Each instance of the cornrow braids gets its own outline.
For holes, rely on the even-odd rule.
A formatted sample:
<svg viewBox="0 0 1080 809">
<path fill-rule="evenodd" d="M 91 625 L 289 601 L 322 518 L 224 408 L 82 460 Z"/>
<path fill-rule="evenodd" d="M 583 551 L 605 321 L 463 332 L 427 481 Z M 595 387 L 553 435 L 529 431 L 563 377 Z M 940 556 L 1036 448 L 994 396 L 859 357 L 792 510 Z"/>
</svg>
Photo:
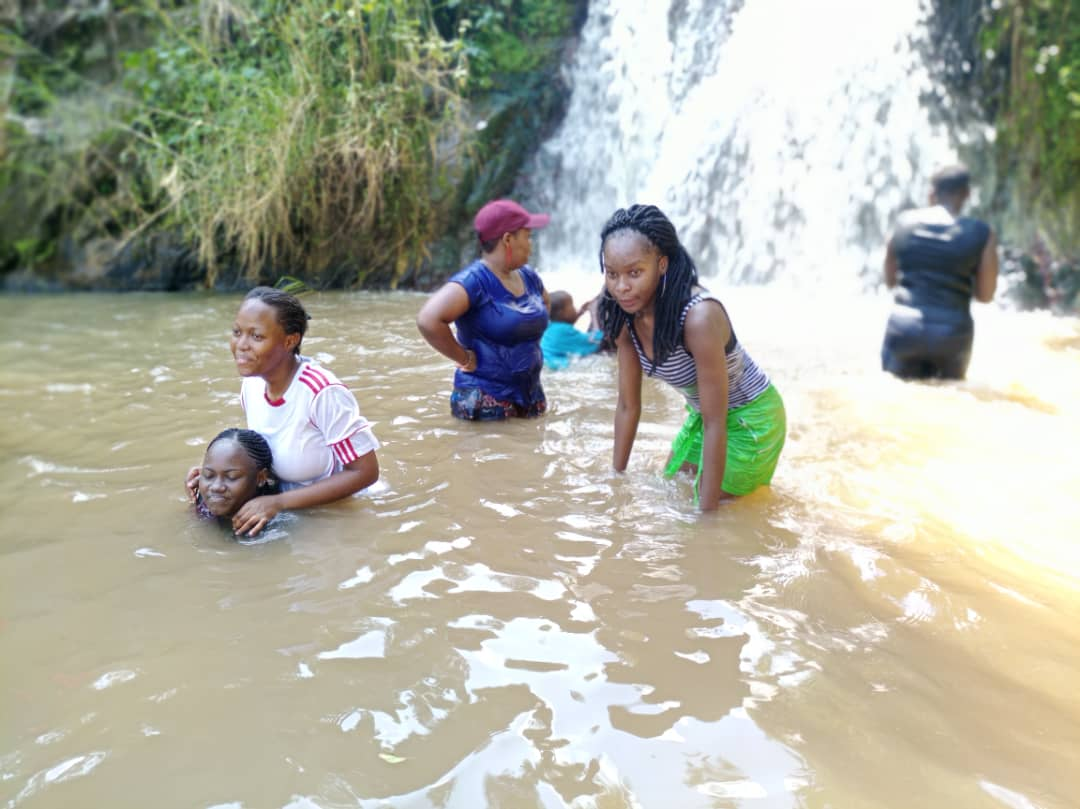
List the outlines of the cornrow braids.
<svg viewBox="0 0 1080 809">
<path fill-rule="evenodd" d="M 281 290 L 266 286 L 259 286 L 250 290 L 246 295 L 244 300 L 258 300 L 274 309 L 276 313 L 276 320 L 283 329 L 286 335 L 293 334 L 300 334 L 300 339 L 294 349 L 294 354 L 299 355 L 301 343 L 306 331 L 310 317 L 297 297 Z"/>
<path fill-rule="evenodd" d="M 680 315 L 698 281 L 697 269 L 692 259 L 679 240 L 675 227 L 663 212 L 655 206 L 635 204 L 626 209 L 617 209 L 602 228 L 599 256 L 601 272 L 605 271 L 603 254 L 606 241 L 612 235 L 629 229 L 643 236 L 668 262 L 662 287 L 654 299 L 655 320 L 650 374 L 668 358 L 681 341 Z M 607 340 L 614 341 L 631 319 L 610 294 L 605 286 L 599 306 L 599 322 Z"/>
<path fill-rule="evenodd" d="M 256 471 L 267 470 L 270 476 L 267 482 L 259 486 L 259 494 L 277 493 L 278 489 L 278 483 L 273 477 L 273 457 L 269 444 L 261 434 L 253 430 L 237 428 L 229 428 L 224 430 L 211 440 L 207 446 L 207 451 L 219 441 L 232 440 L 242 447 L 256 466 Z"/>
</svg>

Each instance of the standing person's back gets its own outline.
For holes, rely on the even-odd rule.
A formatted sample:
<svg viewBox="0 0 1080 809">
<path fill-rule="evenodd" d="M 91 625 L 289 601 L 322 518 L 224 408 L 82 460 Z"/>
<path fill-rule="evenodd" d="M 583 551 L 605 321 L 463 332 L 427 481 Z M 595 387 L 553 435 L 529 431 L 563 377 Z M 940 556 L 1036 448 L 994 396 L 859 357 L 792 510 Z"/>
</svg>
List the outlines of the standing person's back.
<svg viewBox="0 0 1080 809">
<path fill-rule="evenodd" d="M 970 310 L 971 299 L 989 303 L 995 291 L 998 266 L 994 233 L 986 223 L 960 214 L 970 192 L 969 174 L 963 166 L 954 166 L 938 171 L 932 179 L 931 206 L 901 213 L 888 244 L 885 262 L 885 283 L 896 290 L 882 350 L 883 369 L 903 378 L 963 378 L 969 364 L 974 330 Z"/>
</svg>

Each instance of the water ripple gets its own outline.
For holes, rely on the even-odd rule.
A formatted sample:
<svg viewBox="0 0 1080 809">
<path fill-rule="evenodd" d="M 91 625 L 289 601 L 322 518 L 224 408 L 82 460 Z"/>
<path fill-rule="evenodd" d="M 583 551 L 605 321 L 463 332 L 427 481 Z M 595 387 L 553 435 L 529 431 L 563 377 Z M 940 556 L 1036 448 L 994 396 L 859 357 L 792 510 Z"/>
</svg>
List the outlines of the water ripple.
<svg viewBox="0 0 1080 809">
<path fill-rule="evenodd" d="M 51 785 L 67 782 L 87 775 L 91 772 L 107 757 L 108 753 L 100 750 L 86 754 L 72 757 L 48 768 L 35 773 L 12 801 L 12 805 L 16 805 L 28 798 L 40 793 L 44 789 Z"/>
</svg>

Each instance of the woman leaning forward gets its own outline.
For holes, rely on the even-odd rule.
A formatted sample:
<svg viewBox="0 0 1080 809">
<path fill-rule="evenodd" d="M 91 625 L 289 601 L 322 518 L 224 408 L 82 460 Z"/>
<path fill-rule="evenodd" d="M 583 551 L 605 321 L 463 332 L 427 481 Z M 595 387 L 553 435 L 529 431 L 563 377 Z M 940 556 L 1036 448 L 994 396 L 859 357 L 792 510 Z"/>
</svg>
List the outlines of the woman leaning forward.
<svg viewBox="0 0 1080 809">
<path fill-rule="evenodd" d="M 665 473 L 670 478 L 684 466 L 697 469 L 696 490 L 701 510 L 714 510 L 722 500 L 742 495 L 770 482 L 786 437 L 786 415 L 781 397 L 738 340 L 724 305 L 699 284 L 696 267 L 667 217 L 653 205 L 637 205 L 615 211 L 601 232 L 600 264 L 605 276 L 605 289 L 600 306 L 601 327 L 617 347 L 618 387 L 613 458 L 616 471 L 626 470 L 640 418 L 642 371 L 671 385 L 684 395 L 688 415 L 673 445 Z"/>
</svg>

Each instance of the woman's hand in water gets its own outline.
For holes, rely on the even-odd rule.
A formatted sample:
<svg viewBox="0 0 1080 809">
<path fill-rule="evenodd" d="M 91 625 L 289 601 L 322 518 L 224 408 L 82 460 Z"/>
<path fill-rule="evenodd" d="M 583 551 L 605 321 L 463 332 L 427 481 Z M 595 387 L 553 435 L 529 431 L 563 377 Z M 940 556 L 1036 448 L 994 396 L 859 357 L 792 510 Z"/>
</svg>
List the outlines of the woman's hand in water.
<svg viewBox="0 0 1080 809">
<path fill-rule="evenodd" d="M 185 481 L 185 486 L 190 503 L 195 503 L 198 490 L 198 483 L 201 472 L 201 467 L 196 466 L 189 469 Z"/>
<path fill-rule="evenodd" d="M 257 535 L 282 509 L 277 495 L 267 495 L 253 498 L 243 505 L 237 513 L 232 517 L 232 527 L 236 535 L 253 537 Z"/>
</svg>

